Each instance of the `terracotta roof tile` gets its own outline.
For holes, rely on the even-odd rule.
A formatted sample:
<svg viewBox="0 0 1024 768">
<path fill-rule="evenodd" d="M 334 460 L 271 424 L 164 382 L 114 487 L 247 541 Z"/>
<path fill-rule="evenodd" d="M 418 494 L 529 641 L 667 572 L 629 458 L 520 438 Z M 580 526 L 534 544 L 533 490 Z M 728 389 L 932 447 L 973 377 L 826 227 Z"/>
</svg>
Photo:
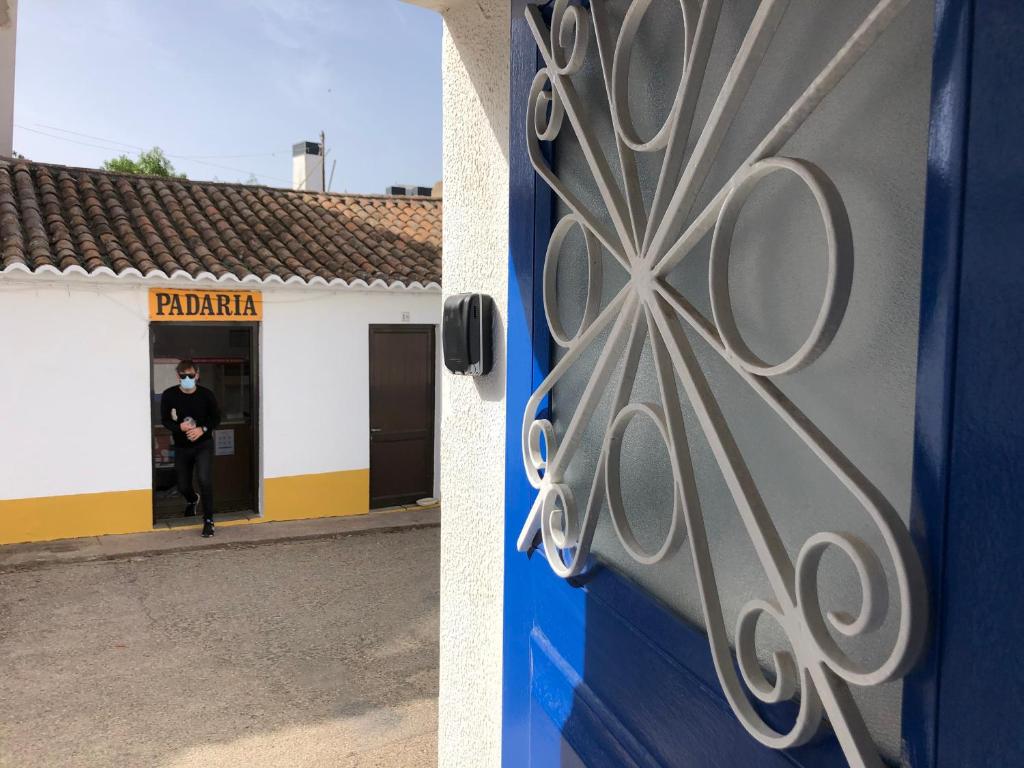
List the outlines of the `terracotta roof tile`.
<svg viewBox="0 0 1024 768">
<path fill-rule="evenodd" d="M 169 276 L 180 270 L 190 275 L 246 276 L 334 280 L 441 283 L 441 200 L 432 198 L 367 196 L 299 192 L 266 187 L 138 176 L 0 158 L 0 272 L 16 263 L 33 271 L 49 265 L 62 271 L 77 266 L 90 273 L 105 267 L 118 275 L 132 268 L 145 275 L 157 269 Z"/>
</svg>

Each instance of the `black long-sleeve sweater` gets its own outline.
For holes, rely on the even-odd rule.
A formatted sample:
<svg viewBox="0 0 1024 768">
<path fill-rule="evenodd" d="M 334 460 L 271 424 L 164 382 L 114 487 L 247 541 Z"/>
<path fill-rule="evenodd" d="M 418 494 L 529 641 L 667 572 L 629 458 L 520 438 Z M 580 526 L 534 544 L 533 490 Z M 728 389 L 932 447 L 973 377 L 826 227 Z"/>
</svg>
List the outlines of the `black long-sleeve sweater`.
<svg viewBox="0 0 1024 768">
<path fill-rule="evenodd" d="M 213 392 L 207 388 L 197 385 L 195 391 L 188 393 L 184 392 L 177 386 L 166 389 L 161 396 L 161 422 L 172 434 L 176 446 L 193 445 L 201 444 L 212 438 L 212 431 L 220 424 L 220 411 Z M 179 424 L 189 417 L 193 418 L 197 426 L 206 428 L 206 432 L 192 444 L 188 439 Z"/>
</svg>

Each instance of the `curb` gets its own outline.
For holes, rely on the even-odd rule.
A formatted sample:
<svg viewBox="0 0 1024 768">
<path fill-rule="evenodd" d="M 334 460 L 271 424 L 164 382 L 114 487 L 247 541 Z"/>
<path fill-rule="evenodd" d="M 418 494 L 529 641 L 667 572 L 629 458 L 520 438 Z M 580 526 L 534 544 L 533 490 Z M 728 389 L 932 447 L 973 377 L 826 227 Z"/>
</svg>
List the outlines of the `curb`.
<svg viewBox="0 0 1024 768">
<path fill-rule="evenodd" d="M 164 555 L 206 551 L 221 551 L 257 547 L 288 542 L 304 542 L 331 539 L 339 539 L 377 533 L 386 534 L 440 527 L 439 515 L 437 520 L 387 521 L 377 525 L 322 531 L 311 533 L 288 533 L 284 531 L 279 534 L 263 538 L 224 541 L 194 540 L 157 548 L 151 546 L 115 552 L 80 554 L 67 554 L 59 556 L 51 552 L 48 556 L 9 564 L 0 563 L 0 575 L 11 573 L 35 570 L 64 565 L 150 558 Z"/>
</svg>

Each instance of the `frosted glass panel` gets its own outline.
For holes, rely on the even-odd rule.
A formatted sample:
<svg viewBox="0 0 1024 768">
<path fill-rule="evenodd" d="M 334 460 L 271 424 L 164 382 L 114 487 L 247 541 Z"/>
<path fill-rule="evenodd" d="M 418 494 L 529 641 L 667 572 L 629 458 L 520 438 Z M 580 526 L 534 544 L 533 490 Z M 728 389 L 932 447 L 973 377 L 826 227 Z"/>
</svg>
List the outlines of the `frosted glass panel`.
<svg viewBox="0 0 1024 768">
<path fill-rule="evenodd" d="M 777 154 L 807 159 L 827 173 L 844 201 L 852 230 L 854 267 L 848 306 L 833 341 L 816 361 L 799 371 L 774 377 L 773 382 L 887 498 L 906 523 L 909 515 L 932 30 L 930 1 L 914 0 Z M 729 290 L 738 328 L 753 353 L 770 362 L 793 355 L 810 332 L 821 306 L 826 280 L 826 233 L 821 214 L 807 186 L 790 173 L 774 173 L 758 184 L 739 214 L 728 268 Z M 688 340 L 741 451 L 784 547 L 794 561 L 807 538 L 821 531 L 852 532 L 880 554 L 886 552 L 878 531 L 855 498 L 733 368 L 688 325 Z M 793 0 L 787 10 L 693 206 L 689 221 L 701 211 L 863 20 L 874 2 Z M 740 609 L 754 598 L 771 599 L 771 588 L 704 431 L 680 384 L 682 414 L 730 642 Z M 656 0 L 639 28 L 631 59 L 629 106 L 638 135 L 654 136 L 669 111 L 682 68 L 682 13 L 676 0 Z M 673 475 L 664 441 L 652 422 L 636 417 L 624 433 L 621 476 L 626 512 L 640 547 L 653 552 L 663 541 L 673 516 Z M 702 608 L 688 542 L 655 566 L 642 565 L 626 554 L 604 505 L 598 519 L 592 550 L 603 564 L 624 573 L 692 623 L 703 627 Z M 699 99 L 687 155 L 691 153 L 758 5 L 751 0 L 725 2 Z M 557 272 L 555 314 L 570 336 L 583 319 L 589 273 L 582 232 L 574 227 L 562 246 Z M 886 758 L 898 759 L 902 682 L 852 690 L 869 728 Z M 588 499 L 611 414 L 612 385 L 608 387 L 563 475 L 582 511 Z M 567 122 L 554 144 L 553 169 L 584 208 L 609 219 L 578 139 Z M 552 422 L 561 441 L 609 334 L 608 327 L 557 383 L 552 394 Z M 862 600 L 857 574 L 851 562 L 833 550 L 826 553 L 819 569 L 823 607 L 856 615 Z M 669 275 L 668 282 L 707 319 L 713 316 L 708 287 L 710 232 Z M 897 596 L 881 630 L 840 646 L 856 660 L 878 663 L 893 647 L 899 613 Z M 607 103 L 598 55 L 593 50 L 572 80 L 583 105 Z M 645 340 L 630 401 L 661 402 L 650 339 Z M 620 292 L 630 276 L 606 249 L 601 249 L 603 308 Z M 586 117 L 606 157 L 617 158 L 614 132 L 606 110 L 587 107 Z M 646 208 L 650 210 L 663 154 L 658 152 L 639 156 L 638 177 Z M 788 646 L 772 621 L 761 621 L 756 634 L 758 658 L 770 670 L 772 651 Z M 617 31 L 628 3 L 607 4 Z M 622 189 L 622 169 L 612 161 L 609 172 Z M 891 590 L 896 582 L 891 564 L 882 558 Z M 555 220 L 571 211 L 559 201 Z M 556 346 L 555 363 L 567 353 Z"/>
</svg>

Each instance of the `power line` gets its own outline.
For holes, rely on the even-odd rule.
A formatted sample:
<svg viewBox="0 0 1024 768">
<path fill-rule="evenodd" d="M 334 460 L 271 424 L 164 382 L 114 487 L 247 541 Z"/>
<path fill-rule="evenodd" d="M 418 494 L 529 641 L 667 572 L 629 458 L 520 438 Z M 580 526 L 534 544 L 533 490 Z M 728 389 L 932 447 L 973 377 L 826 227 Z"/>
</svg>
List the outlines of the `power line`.
<svg viewBox="0 0 1024 768">
<path fill-rule="evenodd" d="M 35 123 L 36 127 L 48 130 L 56 131 L 82 137 L 96 140 L 111 144 L 114 144 L 133 149 L 144 151 L 145 148 L 139 146 L 100 137 L 88 134 L 72 131 L 54 126 L 44 125 L 46 124 Z M 17 126 L 29 130 L 33 130 L 23 126 Z"/>
<path fill-rule="evenodd" d="M 243 173 L 276 181 L 289 185 L 291 184 L 291 180 L 280 177 L 272 176 L 245 169 L 241 169 L 233 167 L 209 162 L 204 160 L 193 159 L 190 161 L 215 168 L 232 171 L 238 173 Z"/>
<path fill-rule="evenodd" d="M 116 147 L 104 146 L 75 140 L 55 135 L 42 131 L 34 129 L 15 123 L 14 127 L 51 138 L 57 139 L 84 146 L 102 149 L 108 151 L 118 151 Z"/>
<path fill-rule="evenodd" d="M 167 158 L 186 159 L 192 162 L 223 170 L 227 170 L 237 173 L 247 174 L 268 179 L 290 185 L 291 181 L 283 178 L 255 172 L 250 170 L 214 163 L 188 156 L 174 155 L 167 153 Z M 88 147 L 96 148 L 111 152 L 118 151 L 117 147 L 106 146 L 80 141 L 31 128 L 15 123 L 15 127 L 50 138 Z M 142 151 L 146 151 L 145 149 L 132 145 L 115 142 L 99 137 L 89 137 L 101 141 L 106 141 L 112 144 L 117 144 Z M 75 134 L 85 136 L 87 134 Z"/>
<path fill-rule="evenodd" d="M 177 158 L 195 160 L 211 158 L 218 159 L 241 159 L 254 158 L 277 157 L 279 153 L 273 153 L 251 154 L 225 155 L 168 155 Z"/>
<path fill-rule="evenodd" d="M 198 155 L 189 155 L 166 153 L 168 157 L 183 159 L 234 159 L 268 157 L 278 156 L 279 152 L 267 152 L 265 153 L 241 154 L 230 155 L 224 154 Z M 54 126 L 36 123 L 36 127 L 101 141 L 142 151 L 146 151 L 145 147 L 140 146 L 74 131 Z M 20 125 L 18 126 L 28 130 L 32 130 Z"/>
</svg>

